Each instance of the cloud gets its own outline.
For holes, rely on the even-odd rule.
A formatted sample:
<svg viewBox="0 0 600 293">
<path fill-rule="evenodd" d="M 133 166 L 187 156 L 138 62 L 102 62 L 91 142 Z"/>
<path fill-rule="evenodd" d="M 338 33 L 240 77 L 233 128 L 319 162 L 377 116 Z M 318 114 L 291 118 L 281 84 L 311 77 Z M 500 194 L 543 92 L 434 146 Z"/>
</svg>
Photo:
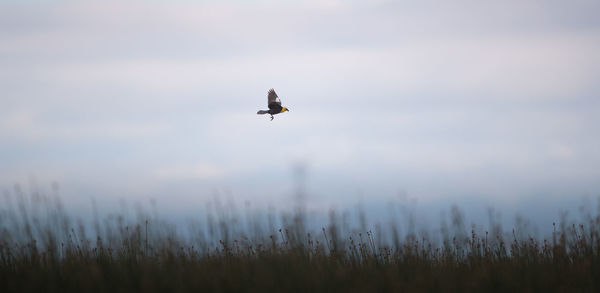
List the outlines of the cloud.
<svg viewBox="0 0 600 293">
<path fill-rule="evenodd" d="M 399 188 L 435 195 L 511 191 L 512 197 L 558 185 L 578 191 L 596 188 L 599 138 L 594 126 L 600 124 L 597 77 L 600 73 L 600 22 L 595 15 L 598 1 L 554 2 L 485 2 L 311 1 L 286 2 L 272 1 L 244 2 L 70 1 L 40 4 L 3 3 L 0 12 L 0 86 L 3 90 L 0 112 L 0 133 L 3 181 L 15 180 L 13 174 L 39 173 L 50 179 L 53 174 L 94 190 L 104 187 L 116 195 L 121 190 L 148 192 L 174 182 L 197 182 L 186 187 L 188 192 L 207 182 L 259 191 L 264 178 L 283 180 L 291 162 L 305 161 L 313 167 L 318 188 L 342 190 L 352 184 L 368 186 L 382 193 Z M 266 91 L 273 86 L 291 111 L 270 121 L 254 114 L 266 106 Z"/>
<path fill-rule="evenodd" d="M 50 117 L 48 121 L 41 118 L 39 112 L 22 110 L 11 112 L 0 119 L 0 136 L 7 141 L 17 142 L 39 143 L 90 140 L 129 140 L 138 139 L 146 137 L 153 137 L 165 135 L 169 130 L 169 126 L 158 122 L 147 122 L 139 123 L 128 121 L 120 121 L 116 122 L 112 121 L 94 120 L 81 123 L 64 123 L 54 120 Z"/>
<path fill-rule="evenodd" d="M 160 180 L 172 181 L 191 180 L 212 180 L 217 179 L 223 176 L 225 172 L 222 169 L 212 165 L 204 163 L 184 163 L 182 164 L 178 164 L 159 167 L 155 172 L 156 177 Z"/>
</svg>

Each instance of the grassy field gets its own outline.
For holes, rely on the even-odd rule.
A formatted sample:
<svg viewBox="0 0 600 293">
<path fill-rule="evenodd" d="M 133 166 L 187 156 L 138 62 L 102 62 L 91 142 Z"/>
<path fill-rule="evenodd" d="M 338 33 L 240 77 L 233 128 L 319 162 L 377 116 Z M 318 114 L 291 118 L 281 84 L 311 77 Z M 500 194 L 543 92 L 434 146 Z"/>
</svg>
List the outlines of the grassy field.
<svg viewBox="0 0 600 293">
<path fill-rule="evenodd" d="M 57 197 L 35 194 L 26 196 L 19 192 L 6 195 L 0 211 L 0 292 L 159 292 L 210 291 L 227 292 L 250 291 L 302 292 L 327 291 L 360 292 L 383 291 L 403 292 L 426 291 L 523 291 L 598 292 L 600 288 L 600 215 L 585 215 L 580 223 L 554 222 L 554 231 L 548 240 L 516 235 L 515 230 L 503 231 L 498 227 L 479 233 L 465 229 L 458 211 L 454 210 L 447 229 L 441 229 L 438 235 L 418 235 L 414 233 L 399 233 L 399 223 L 369 229 L 347 228 L 347 224 L 333 213 L 328 225 L 315 231 L 306 228 L 306 214 L 300 211 L 289 215 L 282 214 L 277 222 L 272 214 L 241 220 L 241 216 L 216 209 L 200 222 L 191 222 L 185 233 L 179 228 L 155 216 L 140 212 L 130 218 L 121 214 L 112 214 L 101 218 L 93 215 L 90 224 L 74 218 L 66 213 Z"/>
</svg>

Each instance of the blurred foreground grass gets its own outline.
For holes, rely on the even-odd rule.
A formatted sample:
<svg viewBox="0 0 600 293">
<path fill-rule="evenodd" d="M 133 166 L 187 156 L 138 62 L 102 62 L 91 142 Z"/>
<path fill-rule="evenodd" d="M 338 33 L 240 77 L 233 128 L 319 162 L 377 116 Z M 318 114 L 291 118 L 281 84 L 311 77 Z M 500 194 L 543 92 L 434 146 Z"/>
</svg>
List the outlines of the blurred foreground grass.
<svg viewBox="0 0 600 293">
<path fill-rule="evenodd" d="M 112 292 L 255 291 L 297 292 L 326 291 L 361 292 L 376 291 L 570 291 L 598 292 L 600 288 L 600 215 L 586 214 L 579 223 L 562 222 L 554 224 L 554 231 L 548 239 L 538 239 L 503 231 L 498 225 L 480 233 L 466 230 L 459 211 L 454 209 L 450 225 L 435 235 L 399 234 L 400 222 L 376 226 L 375 232 L 367 228 L 367 223 L 361 222 L 361 228 L 349 228 L 346 220 L 332 213 L 327 226 L 315 231 L 306 228 L 307 214 L 300 209 L 275 221 L 274 213 L 249 217 L 242 221 L 240 216 L 216 206 L 203 222 L 191 222 L 186 233 L 179 233 L 177 227 L 152 215 L 140 211 L 131 219 L 120 213 L 100 218 L 95 212 L 90 223 L 68 216 L 57 196 L 46 196 L 36 192 L 26 195 L 18 189 L 13 193 L 7 193 L 0 211 L 0 292 Z"/>
</svg>

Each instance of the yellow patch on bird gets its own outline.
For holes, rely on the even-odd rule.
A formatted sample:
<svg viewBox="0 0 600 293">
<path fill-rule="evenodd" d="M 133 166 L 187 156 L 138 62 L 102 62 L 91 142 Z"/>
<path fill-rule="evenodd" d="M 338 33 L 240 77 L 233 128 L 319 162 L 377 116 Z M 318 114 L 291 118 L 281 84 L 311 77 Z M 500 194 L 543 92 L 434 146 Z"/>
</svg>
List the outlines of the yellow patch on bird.
<svg viewBox="0 0 600 293">
<path fill-rule="evenodd" d="M 280 113 L 282 113 L 286 111 L 288 109 L 286 107 L 282 107 L 282 109 Z"/>
</svg>

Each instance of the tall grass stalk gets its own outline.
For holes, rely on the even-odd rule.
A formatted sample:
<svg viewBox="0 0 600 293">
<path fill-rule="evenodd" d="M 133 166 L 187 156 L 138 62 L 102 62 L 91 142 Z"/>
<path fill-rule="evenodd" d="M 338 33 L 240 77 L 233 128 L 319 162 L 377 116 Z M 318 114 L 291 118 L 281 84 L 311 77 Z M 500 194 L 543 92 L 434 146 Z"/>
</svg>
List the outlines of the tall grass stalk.
<svg viewBox="0 0 600 293">
<path fill-rule="evenodd" d="M 440 230 L 439 241 L 432 241 L 427 235 L 399 234 L 399 223 L 392 222 L 389 226 L 375 225 L 375 233 L 361 215 L 361 228 L 348 228 L 348 224 L 332 213 L 329 224 L 318 233 L 307 229 L 305 212 L 282 216 L 277 222 L 272 214 L 247 218 L 241 222 L 239 215 L 220 207 L 207 214 L 204 222 L 191 222 L 185 234 L 157 216 L 139 212 L 133 220 L 121 214 L 111 214 L 99 220 L 96 211 L 91 225 L 67 215 L 57 196 L 32 195 L 27 196 L 17 188 L 14 193 L 6 194 L 0 214 L 0 292 L 86 292 L 127 291 L 348 291 L 352 292 L 379 291 L 486 291 L 494 290 L 547 291 L 598 291 L 600 279 L 600 215 L 586 215 L 581 223 L 553 223 L 554 230 L 549 240 L 520 235 L 513 229 L 508 237 L 497 226 L 478 234 L 474 229 L 467 233 L 459 210 L 452 209 L 452 229 L 444 224 Z"/>
</svg>

